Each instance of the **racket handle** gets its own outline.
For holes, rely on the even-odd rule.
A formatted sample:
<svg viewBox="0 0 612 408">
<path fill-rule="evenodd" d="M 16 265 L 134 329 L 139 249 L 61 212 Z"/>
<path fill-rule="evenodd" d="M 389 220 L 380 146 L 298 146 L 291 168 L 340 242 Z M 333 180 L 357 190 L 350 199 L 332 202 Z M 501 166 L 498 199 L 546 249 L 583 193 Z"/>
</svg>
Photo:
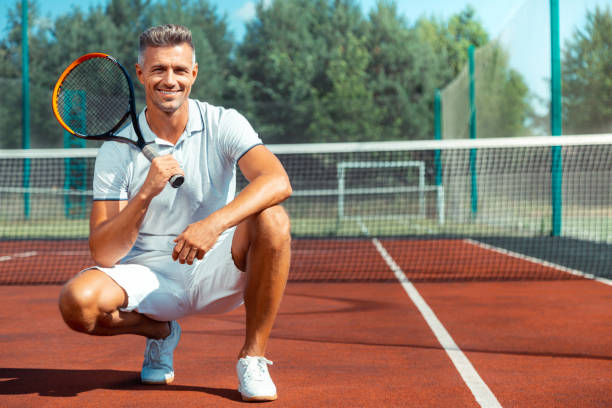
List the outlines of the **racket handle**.
<svg viewBox="0 0 612 408">
<path fill-rule="evenodd" d="M 178 174 L 175 174 L 177 175 L 173 175 L 170 179 L 169 182 L 172 187 L 177 188 L 182 185 L 184 181 L 184 177 L 182 175 Z"/>
<path fill-rule="evenodd" d="M 145 145 L 142 149 L 143 153 L 148 160 L 151 161 L 155 158 L 160 156 L 159 152 L 154 144 L 150 143 Z M 169 180 L 170 185 L 174 188 L 177 188 L 182 185 L 184 181 L 184 176 L 177 174 L 172 176 Z"/>
</svg>

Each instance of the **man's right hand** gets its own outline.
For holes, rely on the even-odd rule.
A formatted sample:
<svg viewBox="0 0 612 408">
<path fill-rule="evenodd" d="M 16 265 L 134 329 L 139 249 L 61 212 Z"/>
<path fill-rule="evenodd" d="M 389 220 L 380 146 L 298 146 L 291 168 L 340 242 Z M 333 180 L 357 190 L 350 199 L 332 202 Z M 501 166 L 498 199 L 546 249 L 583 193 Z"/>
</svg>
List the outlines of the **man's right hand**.
<svg viewBox="0 0 612 408">
<path fill-rule="evenodd" d="M 184 176 L 184 173 L 176 159 L 171 155 L 158 156 L 152 160 L 150 168 L 144 183 L 139 192 L 149 198 L 152 198 L 159 194 L 165 187 L 168 183 L 169 180 L 173 175 L 180 174 Z"/>
</svg>

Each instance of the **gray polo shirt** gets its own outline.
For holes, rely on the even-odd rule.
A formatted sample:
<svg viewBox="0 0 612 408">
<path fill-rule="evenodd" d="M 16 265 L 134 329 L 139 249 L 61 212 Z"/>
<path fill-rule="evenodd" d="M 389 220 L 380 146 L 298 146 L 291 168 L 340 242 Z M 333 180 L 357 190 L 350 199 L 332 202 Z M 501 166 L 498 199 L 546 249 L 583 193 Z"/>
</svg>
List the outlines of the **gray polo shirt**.
<svg viewBox="0 0 612 408">
<path fill-rule="evenodd" d="M 172 154 L 185 172 L 185 183 L 176 190 L 169 185 L 152 200 L 141 226 L 134 246 L 126 258 L 148 251 L 172 251 L 174 238 L 193 222 L 203 219 L 234 199 L 236 186 L 236 165 L 238 160 L 253 147 L 263 143 L 245 118 L 235 110 L 227 109 L 189 99 L 189 119 L 185 130 L 175 145 L 156 137 L 149 127 L 143 110 L 139 116 L 140 127 L 146 141 L 155 141 L 161 155 Z M 150 163 L 136 147 L 123 143 L 111 141 L 103 143 L 96 160 L 93 184 L 94 200 L 129 200 L 140 189 L 146 178 Z M 132 126 L 126 126 L 119 135 L 136 140 Z"/>
</svg>

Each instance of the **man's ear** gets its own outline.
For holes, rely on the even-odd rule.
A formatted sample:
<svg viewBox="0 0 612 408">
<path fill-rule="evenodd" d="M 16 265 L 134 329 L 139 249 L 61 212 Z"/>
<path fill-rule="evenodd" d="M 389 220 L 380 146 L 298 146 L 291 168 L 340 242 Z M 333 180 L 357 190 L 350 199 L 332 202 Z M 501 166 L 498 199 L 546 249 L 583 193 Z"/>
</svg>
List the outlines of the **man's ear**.
<svg viewBox="0 0 612 408">
<path fill-rule="evenodd" d="M 143 70 L 141 66 L 137 63 L 135 65 L 135 69 L 138 79 L 140 82 L 140 83 L 144 85 L 144 81 Z"/>
<path fill-rule="evenodd" d="M 198 63 L 196 62 L 193 67 L 192 70 L 193 81 L 195 81 L 197 77 L 198 71 Z"/>
</svg>

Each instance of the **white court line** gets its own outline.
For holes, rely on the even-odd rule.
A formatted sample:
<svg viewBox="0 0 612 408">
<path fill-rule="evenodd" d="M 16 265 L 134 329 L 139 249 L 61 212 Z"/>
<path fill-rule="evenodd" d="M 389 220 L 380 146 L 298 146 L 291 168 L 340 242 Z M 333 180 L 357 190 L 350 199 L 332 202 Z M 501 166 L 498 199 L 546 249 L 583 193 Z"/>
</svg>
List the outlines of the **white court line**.
<svg viewBox="0 0 612 408">
<path fill-rule="evenodd" d="M 83 256 L 90 255 L 90 251 L 86 250 L 81 250 L 83 251 L 65 251 L 51 252 L 47 254 L 49 255 L 70 256 Z"/>
<path fill-rule="evenodd" d="M 612 280 L 600 277 L 550 262 L 533 257 L 518 253 L 470 239 L 464 239 L 463 241 L 472 245 L 519 259 L 534 263 L 535 264 L 548 267 L 587 279 L 594 280 L 607 285 L 612 286 Z"/>
<path fill-rule="evenodd" d="M 0 257 L 0 262 L 7 261 L 11 260 L 15 258 L 24 258 L 38 255 L 38 251 L 27 251 L 29 252 L 24 252 L 13 254 L 8 256 L 4 256 Z"/>
<path fill-rule="evenodd" d="M 86 256 L 91 253 L 88 251 L 57 251 L 47 252 L 29 251 L 27 252 L 23 252 L 4 256 L 0 256 L 0 262 L 7 261 L 18 258 L 23 258 L 35 256 L 50 256 L 48 255 L 55 256 Z"/>
<path fill-rule="evenodd" d="M 396 263 L 377 238 L 373 238 L 372 242 L 380 254 L 397 278 L 410 298 L 418 309 L 424 318 L 440 344 L 446 352 L 464 381 L 482 408 L 496 408 L 501 406 L 498 400 L 486 384 L 479 375 L 469 360 L 456 344 L 448 332 L 415 287 L 407 278 L 403 271 Z"/>
</svg>

